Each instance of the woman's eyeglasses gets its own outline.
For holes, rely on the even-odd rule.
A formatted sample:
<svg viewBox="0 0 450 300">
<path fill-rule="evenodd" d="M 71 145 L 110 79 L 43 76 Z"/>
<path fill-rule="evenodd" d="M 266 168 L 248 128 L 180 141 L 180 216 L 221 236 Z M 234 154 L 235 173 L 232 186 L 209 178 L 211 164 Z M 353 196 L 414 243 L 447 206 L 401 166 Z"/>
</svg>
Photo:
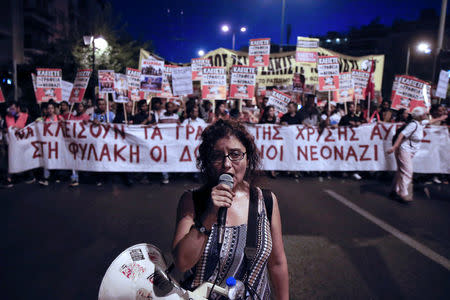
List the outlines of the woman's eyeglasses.
<svg viewBox="0 0 450 300">
<path fill-rule="evenodd" d="M 221 152 L 216 152 L 212 153 L 211 157 L 211 161 L 216 164 L 225 162 L 224 161 L 224 159 L 228 158 L 231 160 L 229 161 L 236 162 L 241 161 L 245 156 L 246 152 L 238 151 L 231 151 L 231 152 L 226 155 L 225 155 Z"/>
</svg>

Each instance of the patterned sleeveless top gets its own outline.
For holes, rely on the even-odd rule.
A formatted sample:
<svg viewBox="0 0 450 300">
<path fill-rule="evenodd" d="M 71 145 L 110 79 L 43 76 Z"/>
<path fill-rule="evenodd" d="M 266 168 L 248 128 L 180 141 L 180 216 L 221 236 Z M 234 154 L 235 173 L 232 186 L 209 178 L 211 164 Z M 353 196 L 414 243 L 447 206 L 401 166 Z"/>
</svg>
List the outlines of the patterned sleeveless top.
<svg viewBox="0 0 450 300">
<path fill-rule="evenodd" d="M 270 288 L 267 264 L 272 248 L 272 240 L 269 221 L 267 217 L 264 201 L 261 189 L 257 188 L 258 198 L 258 210 L 256 226 L 257 238 L 256 253 L 254 258 L 251 262 L 245 255 L 246 238 L 247 234 L 247 224 L 243 224 L 238 226 L 227 226 L 225 230 L 224 240 L 220 254 L 218 252 L 218 225 L 214 224 L 200 260 L 192 270 L 194 276 L 189 285 L 191 289 L 195 289 L 204 282 L 213 282 L 217 279 L 216 284 L 222 287 L 226 287 L 226 279 L 231 276 L 248 284 L 258 295 L 260 299 L 270 299 Z M 213 293 L 211 299 L 226 299 Z M 251 264 L 250 273 L 247 275 L 248 264 Z M 218 262 L 220 258 L 220 270 Z M 247 299 L 253 299 L 250 295 Z"/>
</svg>

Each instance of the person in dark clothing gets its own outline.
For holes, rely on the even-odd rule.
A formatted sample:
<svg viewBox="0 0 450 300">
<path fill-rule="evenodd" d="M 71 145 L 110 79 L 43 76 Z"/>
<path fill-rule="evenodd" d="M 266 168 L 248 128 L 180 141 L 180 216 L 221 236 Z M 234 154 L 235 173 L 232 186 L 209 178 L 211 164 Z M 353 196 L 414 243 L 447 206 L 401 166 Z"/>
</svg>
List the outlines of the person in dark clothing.
<svg viewBox="0 0 450 300">
<path fill-rule="evenodd" d="M 281 117 L 280 121 L 282 125 L 287 125 L 300 124 L 300 120 L 298 119 L 297 112 L 297 104 L 294 102 L 290 102 L 288 105 L 288 112 Z"/>
<path fill-rule="evenodd" d="M 149 113 L 149 108 L 146 100 L 144 99 L 143 99 L 139 101 L 137 105 L 138 109 L 139 112 L 133 117 L 133 124 L 149 125 L 157 123 L 156 122 L 155 117 L 153 113 Z"/>
<path fill-rule="evenodd" d="M 409 121 L 410 117 L 409 113 L 408 112 L 405 108 L 402 108 L 398 110 L 395 118 L 395 122 L 400 123 L 405 123 Z"/>
<path fill-rule="evenodd" d="M 301 125 L 302 124 L 308 126 L 315 126 L 319 124 L 319 113 L 315 106 L 314 101 L 314 96 L 310 95 L 308 95 L 308 97 L 306 101 L 306 105 L 300 109 L 297 113 L 297 117 L 299 120 Z"/>
<path fill-rule="evenodd" d="M 339 126 L 351 126 L 355 127 L 361 125 L 364 121 L 364 119 L 360 116 L 356 116 L 355 113 L 355 106 L 352 102 L 348 107 L 348 114 L 341 118 L 341 119 L 339 123 Z"/>
<path fill-rule="evenodd" d="M 123 106 L 120 106 L 119 104 L 116 115 L 113 121 L 113 123 L 128 124 L 134 124 L 134 119 L 132 115 L 132 111 L 133 103 L 130 101 L 125 104 L 125 112 L 127 117 L 125 121 L 125 116 L 123 112 Z"/>
<path fill-rule="evenodd" d="M 274 106 L 270 105 L 268 106 L 266 106 L 262 116 L 259 123 L 262 124 L 278 124 L 277 119 L 275 111 Z"/>
</svg>

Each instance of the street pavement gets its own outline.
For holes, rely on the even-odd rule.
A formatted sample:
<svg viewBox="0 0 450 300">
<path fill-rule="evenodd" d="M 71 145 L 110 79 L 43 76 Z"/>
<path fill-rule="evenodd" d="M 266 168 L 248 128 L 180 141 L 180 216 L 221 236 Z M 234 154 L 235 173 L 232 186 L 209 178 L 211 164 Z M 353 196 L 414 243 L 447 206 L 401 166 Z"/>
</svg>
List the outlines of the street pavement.
<svg viewBox="0 0 450 300">
<path fill-rule="evenodd" d="M 290 299 L 450 299 L 450 190 L 448 185 L 415 185 L 415 202 L 407 206 L 387 198 L 390 183 L 389 179 L 355 181 L 347 178 L 320 179 L 316 177 L 295 178 L 288 176 L 280 176 L 275 179 L 260 177 L 257 181 L 258 185 L 271 189 L 278 196 L 282 220 L 285 249 L 289 265 Z M 101 187 L 85 183 L 76 188 L 69 188 L 67 183 L 52 183 L 47 187 L 19 184 L 10 189 L 0 190 L 2 242 L 1 279 L 3 299 L 96 299 L 102 278 L 111 262 L 127 247 L 140 243 L 151 243 L 157 245 L 171 261 L 170 248 L 174 227 L 177 202 L 183 191 L 197 186 L 190 173 L 173 177 L 169 185 L 160 185 L 157 176 L 148 184 L 138 184 L 128 187 L 114 179 Z"/>
</svg>

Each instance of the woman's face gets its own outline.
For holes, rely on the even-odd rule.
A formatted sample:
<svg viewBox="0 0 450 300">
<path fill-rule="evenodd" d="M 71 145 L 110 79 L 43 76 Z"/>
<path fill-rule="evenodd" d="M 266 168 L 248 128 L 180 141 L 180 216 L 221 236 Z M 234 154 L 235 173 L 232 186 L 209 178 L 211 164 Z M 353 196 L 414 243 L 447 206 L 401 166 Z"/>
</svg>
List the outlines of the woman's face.
<svg viewBox="0 0 450 300">
<path fill-rule="evenodd" d="M 48 104 L 47 111 L 47 115 L 51 116 L 55 113 L 55 109 L 53 105 L 51 103 L 49 106 Z"/>
<path fill-rule="evenodd" d="M 219 109 L 220 113 L 224 113 L 225 111 L 225 104 L 221 103 L 223 104 L 220 104 Z"/>
<path fill-rule="evenodd" d="M 275 112 L 274 108 L 270 108 L 268 114 L 270 117 L 274 117 L 275 113 Z"/>
<path fill-rule="evenodd" d="M 84 105 L 81 103 L 79 103 L 77 107 L 77 113 L 80 114 L 84 113 Z"/>
<path fill-rule="evenodd" d="M 214 174 L 217 178 L 224 173 L 228 173 L 233 176 L 234 184 L 241 183 L 244 179 L 248 166 L 248 162 L 245 148 L 243 144 L 234 136 L 229 136 L 218 140 L 214 146 L 213 153 L 214 159 L 211 161 L 213 162 Z M 229 157 L 225 158 L 224 156 L 230 154 L 230 157 L 238 157 L 242 158 L 241 160 L 231 161 Z"/>
<path fill-rule="evenodd" d="M 406 109 L 403 113 L 403 115 L 402 115 L 404 120 L 406 120 L 408 117 L 408 112 Z"/>
</svg>

